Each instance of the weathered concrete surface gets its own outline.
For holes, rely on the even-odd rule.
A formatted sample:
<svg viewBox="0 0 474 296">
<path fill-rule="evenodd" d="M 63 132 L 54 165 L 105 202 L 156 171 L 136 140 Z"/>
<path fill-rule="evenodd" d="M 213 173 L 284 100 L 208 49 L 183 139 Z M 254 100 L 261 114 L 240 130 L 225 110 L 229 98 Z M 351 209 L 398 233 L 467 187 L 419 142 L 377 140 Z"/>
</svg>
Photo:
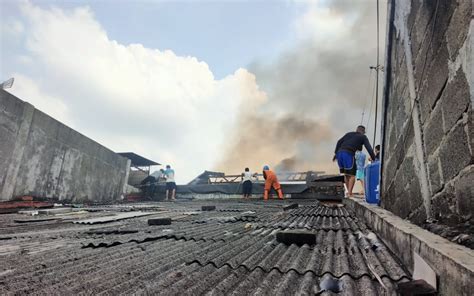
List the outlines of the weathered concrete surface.
<svg viewBox="0 0 474 296">
<path fill-rule="evenodd" d="M 419 225 L 425 224 L 426 220 L 451 227 L 464 223 L 472 223 L 474 218 L 474 152 L 474 133 L 472 104 L 474 100 L 474 68 L 472 63 L 473 55 L 472 49 L 474 41 L 473 1 L 469 0 L 448 1 L 440 0 L 427 1 L 391 0 L 390 5 L 388 28 L 384 99 L 383 107 L 384 111 L 381 200 L 382 207 Z"/>
<path fill-rule="evenodd" d="M 412 274 L 414 270 L 414 252 L 418 253 L 435 271 L 438 276 L 438 287 L 439 295 L 471 295 L 474 288 L 474 250 L 458 245 L 419 227 L 399 217 L 388 211 L 376 206 L 368 204 L 361 200 L 349 199 L 345 199 L 344 203 L 355 212 L 357 217 L 363 220 L 383 241 L 390 249 L 395 254 L 399 257 Z"/>
<path fill-rule="evenodd" d="M 10 200 L 13 196 L 30 195 L 80 202 L 88 200 L 99 201 L 109 201 L 118 199 L 122 195 L 128 172 L 129 161 L 33 107 L 29 104 L 1 89 L 0 92 L 0 200 Z"/>
</svg>

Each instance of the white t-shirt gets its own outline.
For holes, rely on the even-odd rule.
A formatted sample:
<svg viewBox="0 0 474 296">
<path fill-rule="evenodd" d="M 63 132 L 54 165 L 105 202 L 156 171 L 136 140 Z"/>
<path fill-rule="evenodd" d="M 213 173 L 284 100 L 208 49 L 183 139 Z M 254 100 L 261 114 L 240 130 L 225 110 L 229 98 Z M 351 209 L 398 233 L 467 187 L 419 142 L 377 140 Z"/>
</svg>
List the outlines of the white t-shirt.
<svg viewBox="0 0 474 296">
<path fill-rule="evenodd" d="M 175 182 L 175 173 L 173 169 L 166 169 L 165 172 L 166 180 L 167 184 L 169 182 Z"/>
<path fill-rule="evenodd" d="M 250 172 L 244 172 L 243 175 L 243 182 L 248 181 L 252 181 L 252 173 Z"/>
<path fill-rule="evenodd" d="M 156 171 L 155 171 L 151 174 L 149 175 L 152 176 L 158 179 L 159 178 L 162 176 L 162 172 L 158 170 Z"/>
</svg>

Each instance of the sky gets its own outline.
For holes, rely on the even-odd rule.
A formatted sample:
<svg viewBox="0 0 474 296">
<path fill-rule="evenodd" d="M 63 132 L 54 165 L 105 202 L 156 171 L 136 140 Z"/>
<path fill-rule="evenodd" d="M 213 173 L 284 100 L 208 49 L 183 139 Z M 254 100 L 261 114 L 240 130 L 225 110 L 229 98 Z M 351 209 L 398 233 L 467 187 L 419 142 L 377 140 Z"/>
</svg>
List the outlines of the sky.
<svg viewBox="0 0 474 296">
<path fill-rule="evenodd" d="M 375 3 L 369 0 L 351 1 L 128 1 L 21 1 L 0 0 L 0 80 L 15 76 L 15 84 L 9 91 L 53 117 L 116 152 L 131 151 L 175 168 L 177 183 L 186 183 L 206 169 L 237 173 L 247 166 L 258 172 L 265 163 L 278 169 L 337 171 L 331 160 L 336 139 L 362 122 L 367 125 L 370 140 L 374 114 L 369 110 L 373 97 L 374 74 L 368 68 L 375 63 Z M 386 6 L 381 0 L 381 55 L 383 51 Z"/>
</svg>

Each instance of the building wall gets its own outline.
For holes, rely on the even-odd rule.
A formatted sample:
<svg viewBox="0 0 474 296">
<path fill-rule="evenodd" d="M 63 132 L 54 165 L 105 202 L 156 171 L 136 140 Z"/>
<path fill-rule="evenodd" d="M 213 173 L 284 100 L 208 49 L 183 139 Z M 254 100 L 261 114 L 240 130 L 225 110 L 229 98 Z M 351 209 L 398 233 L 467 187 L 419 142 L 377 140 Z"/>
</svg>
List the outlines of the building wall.
<svg viewBox="0 0 474 296">
<path fill-rule="evenodd" d="M 473 158 L 474 140 L 473 113 L 474 91 L 473 54 L 472 50 L 474 39 L 473 4 L 473 0 L 442 0 L 424 1 L 392 0 L 389 5 L 385 73 L 383 128 L 382 206 L 403 218 L 407 218 L 417 224 L 422 224 L 427 220 L 450 226 L 472 221 L 474 204 L 474 173 Z"/>
<path fill-rule="evenodd" d="M 5 91 L 0 90 L 0 200 L 9 200 L 16 196 L 29 195 L 79 202 L 88 200 L 99 201 L 117 200 L 122 195 L 128 174 L 129 166 L 129 160 L 122 157 L 33 107 L 32 105 L 21 100 Z"/>
</svg>

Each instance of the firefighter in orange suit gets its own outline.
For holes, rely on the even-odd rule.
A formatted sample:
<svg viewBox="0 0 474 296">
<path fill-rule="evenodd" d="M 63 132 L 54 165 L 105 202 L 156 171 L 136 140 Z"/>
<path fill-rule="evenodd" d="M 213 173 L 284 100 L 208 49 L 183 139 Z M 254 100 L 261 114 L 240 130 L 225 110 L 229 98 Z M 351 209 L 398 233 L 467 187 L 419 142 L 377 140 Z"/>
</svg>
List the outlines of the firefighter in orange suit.
<svg viewBox="0 0 474 296">
<path fill-rule="evenodd" d="M 263 175 L 265 180 L 264 195 L 264 200 L 268 200 L 269 191 L 270 191 L 272 187 L 273 187 L 278 194 L 279 199 L 283 199 L 283 193 L 281 189 L 280 183 L 278 181 L 276 174 L 272 171 L 270 170 L 268 165 L 263 166 Z"/>
</svg>

